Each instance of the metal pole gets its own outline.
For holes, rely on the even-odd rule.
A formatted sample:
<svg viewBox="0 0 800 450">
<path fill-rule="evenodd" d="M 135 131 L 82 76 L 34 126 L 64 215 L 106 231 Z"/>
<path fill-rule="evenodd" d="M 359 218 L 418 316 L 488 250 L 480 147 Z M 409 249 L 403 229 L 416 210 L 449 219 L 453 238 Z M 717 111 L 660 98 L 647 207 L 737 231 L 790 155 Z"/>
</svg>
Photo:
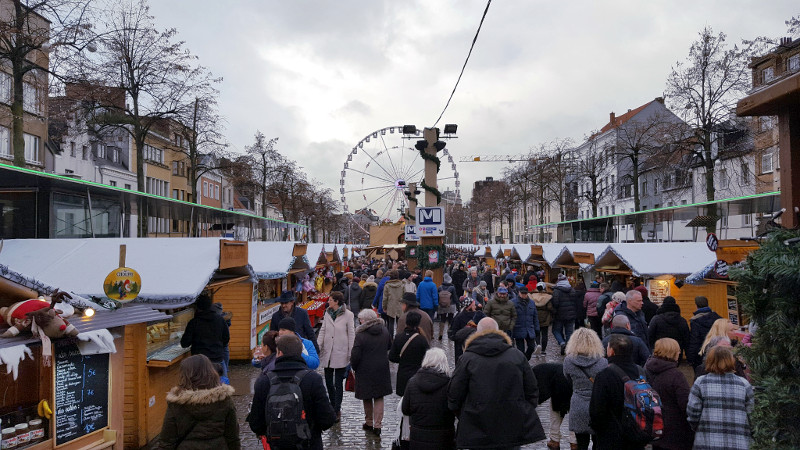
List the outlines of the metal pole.
<svg viewBox="0 0 800 450">
<path fill-rule="evenodd" d="M 95 238 L 95 234 L 93 224 L 93 219 L 92 202 L 90 192 L 88 188 L 87 189 L 88 208 L 89 212 L 89 221 L 92 238 Z"/>
</svg>

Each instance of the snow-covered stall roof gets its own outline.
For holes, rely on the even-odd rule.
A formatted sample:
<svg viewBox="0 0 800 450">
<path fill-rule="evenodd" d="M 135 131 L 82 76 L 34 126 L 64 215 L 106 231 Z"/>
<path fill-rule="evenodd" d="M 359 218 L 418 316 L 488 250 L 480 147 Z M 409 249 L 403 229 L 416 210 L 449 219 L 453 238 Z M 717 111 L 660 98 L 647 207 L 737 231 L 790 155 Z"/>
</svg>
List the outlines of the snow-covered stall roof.
<svg viewBox="0 0 800 450">
<path fill-rule="evenodd" d="M 206 286 L 219 266 L 220 248 L 219 238 L 175 238 L 165 239 L 104 238 L 100 239 L 30 239 L 6 241 L 0 257 L 0 262 L 47 285 L 74 292 L 83 297 L 104 297 L 103 285 L 106 275 L 119 266 L 119 245 L 126 244 L 126 266 L 135 269 L 142 277 L 142 289 L 136 302 L 152 304 L 161 308 L 173 308 L 191 304 Z"/>
<path fill-rule="evenodd" d="M 537 263 L 543 261 L 551 266 L 557 257 L 566 245 L 562 243 L 545 243 L 543 244 L 515 244 L 515 250 L 519 255 L 522 262 L 530 264 Z M 531 245 L 538 245 L 542 247 L 542 253 L 541 260 L 538 256 L 532 255 Z"/>
<path fill-rule="evenodd" d="M 690 243 L 611 243 L 604 252 L 596 258 L 596 263 L 590 268 L 596 271 L 624 271 L 629 270 L 635 276 L 641 276 L 654 277 L 666 275 L 688 275 L 700 270 L 716 260 L 715 252 L 710 252 L 705 244 L 701 242 L 694 242 Z"/>
<path fill-rule="evenodd" d="M 481 257 L 487 256 L 486 247 L 490 248 L 490 253 L 491 253 L 490 257 L 495 258 L 500 248 L 500 244 L 485 244 L 483 245 L 479 245 L 478 248 L 474 254 L 474 256 Z"/>
<path fill-rule="evenodd" d="M 312 267 L 316 266 L 319 261 L 321 256 L 326 260 L 326 256 L 324 254 L 325 250 L 325 244 L 319 243 L 308 243 L 307 246 L 306 256 L 309 264 Z"/>
<path fill-rule="evenodd" d="M 311 270 L 306 256 L 297 257 L 293 256 L 294 247 L 296 243 L 284 241 L 267 242 L 261 241 L 249 242 L 249 249 L 248 253 L 250 265 L 251 265 L 255 274 L 258 279 L 278 279 L 286 277 L 292 269 L 303 269 L 307 271 Z"/>
<path fill-rule="evenodd" d="M 589 253 L 593 254 L 596 258 L 608 248 L 609 244 L 605 243 L 567 243 L 555 258 L 552 265 L 554 267 L 575 267 L 574 255 L 576 252 Z M 591 267 L 591 264 L 580 263 L 576 265 L 579 266 L 582 271 L 585 271 Z"/>
</svg>

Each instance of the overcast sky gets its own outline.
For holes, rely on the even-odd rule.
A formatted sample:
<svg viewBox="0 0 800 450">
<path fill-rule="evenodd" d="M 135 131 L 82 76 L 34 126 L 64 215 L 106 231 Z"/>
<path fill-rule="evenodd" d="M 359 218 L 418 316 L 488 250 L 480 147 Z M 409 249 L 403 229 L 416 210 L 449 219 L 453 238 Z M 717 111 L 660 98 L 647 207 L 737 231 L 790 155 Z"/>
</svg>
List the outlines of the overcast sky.
<svg viewBox="0 0 800 450">
<path fill-rule="evenodd" d="M 176 27 L 189 49 L 216 75 L 225 78 L 220 87 L 221 114 L 227 119 L 226 134 L 234 150 L 244 151 L 258 129 L 268 137 L 280 137 L 279 151 L 299 162 L 311 176 L 332 189 L 338 201 L 340 171 L 352 147 L 372 131 L 399 124 L 433 125 L 453 88 L 486 4 L 484 0 L 414 1 L 392 0 L 280 1 L 154 0 L 150 2 L 158 27 Z M 662 95 L 672 64 L 685 58 L 691 44 L 705 25 L 726 33 L 730 43 L 761 35 L 777 37 L 786 33 L 785 20 L 800 13 L 797 0 L 557 1 L 494 0 L 461 83 L 440 124 L 458 123 L 458 139 L 447 143 L 454 159 L 476 154 L 524 154 L 533 146 L 559 138 L 580 139 L 607 123 L 610 112 L 622 113 Z M 503 163 L 458 163 L 463 198 L 468 201 L 473 182 L 488 176 L 500 176 Z M 359 153 L 353 164 L 366 165 L 366 159 Z"/>
</svg>

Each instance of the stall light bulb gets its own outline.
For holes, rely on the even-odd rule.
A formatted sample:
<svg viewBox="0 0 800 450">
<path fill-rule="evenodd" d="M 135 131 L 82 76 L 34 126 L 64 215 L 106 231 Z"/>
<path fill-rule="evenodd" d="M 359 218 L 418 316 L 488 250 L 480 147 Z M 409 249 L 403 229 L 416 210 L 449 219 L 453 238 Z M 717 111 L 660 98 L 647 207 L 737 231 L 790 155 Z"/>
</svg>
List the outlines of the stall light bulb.
<svg viewBox="0 0 800 450">
<path fill-rule="evenodd" d="M 89 307 L 85 309 L 84 313 L 84 317 L 90 318 L 90 317 L 94 316 L 95 312 L 95 311 L 93 308 Z"/>
</svg>

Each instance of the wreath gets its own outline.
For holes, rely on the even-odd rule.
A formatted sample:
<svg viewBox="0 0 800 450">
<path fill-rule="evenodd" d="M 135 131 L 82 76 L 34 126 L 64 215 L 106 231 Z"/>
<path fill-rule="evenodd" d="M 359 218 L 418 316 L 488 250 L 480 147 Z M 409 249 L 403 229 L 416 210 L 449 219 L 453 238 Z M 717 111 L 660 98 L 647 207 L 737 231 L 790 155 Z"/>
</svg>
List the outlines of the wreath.
<svg viewBox="0 0 800 450">
<path fill-rule="evenodd" d="M 423 270 L 431 269 L 432 270 L 444 267 L 446 260 L 446 245 L 441 245 L 427 244 L 425 245 L 418 245 L 413 247 L 416 251 L 417 267 Z M 436 262 L 431 262 L 430 259 L 431 252 L 437 252 L 437 258 Z M 409 246 L 407 250 L 412 247 Z"/>
</svg>

